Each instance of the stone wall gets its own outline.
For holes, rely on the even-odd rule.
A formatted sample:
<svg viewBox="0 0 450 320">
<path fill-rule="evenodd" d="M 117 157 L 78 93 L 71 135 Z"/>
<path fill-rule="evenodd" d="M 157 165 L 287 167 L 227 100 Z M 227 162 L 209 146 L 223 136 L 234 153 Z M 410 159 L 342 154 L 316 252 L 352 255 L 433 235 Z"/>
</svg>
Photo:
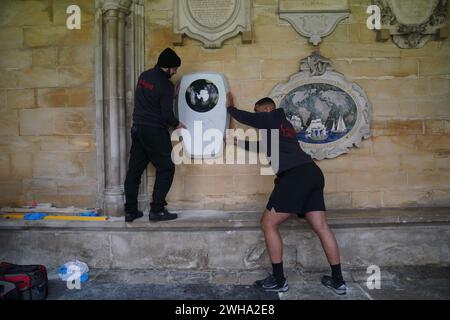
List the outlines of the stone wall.
<svg viewBox="0 0 450 320">
<path fill-rule="evenodd" d="M 94 75 L 94 1 L 86 0 L 41 0 L 29 1 L 5 0 L 0 2 L 0 189 L 0 205 L 22 205 L 33 201 L 50 202 L 59 206 L 95 206 L 96 178 Z M 76 2 L 82 9 L 82 29 L 69 31 L 66 27 L 66 7 Z"/>
<path fill-rule="evenodd" d="M 372 137 L 364 142 L 361 147 L 337 158 L 317 162 L 326 175 L 326 201 L 329 208 L 360 208 L 450 205 L 450 59 L 450 40 L 429 42 L 423 49 L 402 50 L 390 41 L 383 43 L 375 41 L 375 33 L 366 28 L 368 0 L 350 0 L 352 16 L 339 25 L 333 34 L 325 38 L 320 46 L 320 54 L 332 60 L 335 68 L 363 87 L 373 105 Z M 255 101 L 268 94 L 276 83 L 287 81 L 290 75 L 298 71 L 300 59 L 310 55 L 314 48 L 286 22 L 279 19 L 276 12 L 278 0 L 253 0 L 252 26 L 254 35 L 253 44 L 242 44 L 240 37 L 227 40 L 220 50 L 204 49 L 199 41 L 184 38 L 184 46 L 175 48 L 182 58 L 183 62 L 177 78 L 184 73 L 205 70 L 222 72 L 226 75 L 239 107 L 251 111 Z M 273 178 L 259 175 L 259 171 L 254 166 L 214 166 L 187 165 L 177 168 L 175 183 L 169 199 L 181 206 L 223 209 L 262 209 L 273 185 Z M 147 68 L 154 64 L 160 51 L 171 44 L 172 1 L 146 1 Z M 233 120 L 232 127 L 244 127 Z"/>
<path fill-rule="evenodd" d="M 14 1 L 2 0 L 0 4 L 0 205 L 20 205 L 34 200 L 62 205 L 95 206 L 96 178 L 94 76 L 94 0 L 30 0 Z M 360 208 L 450 205 L 450 40 L 428 42 L 423 49 L 400 49 L 390 41 L 383 43 L 375 41 L 375 33 L 366 28 L 368 0 L 350 0 L 352 16 L 337 27 L 334 33 L 324 39 L 320 47 L 321 54 L 332 60 L 335 68 L 363 87 L 373 105 L 372 137 L 364 142 L 361 147 L 337 158 L 317 162 L 326 175 L 326 200 L 329 208 Z M 286 22 L 277 19 L 277 0 L 253 0 L 252 20 L 254 40 L 252 44 L 242 44 L 240 36 L 227 40 L 221 49 L 203 49 L 199 41 L 185 38 L 183 47 L 174 47 L 184 61 L 175 80 L 185 73 L 196 71 L 215 71 L 224 73 L 240 107 L 251 111 L 254 101 L 268 94 L 275 84 L 286 81 L 299 67 L 299 60 L 307 56 L 315 49 Z M 273 177 L 261 176 L 257 165 L 183 165 L 177 167 L 174 184 L 168 197 L 173 208 L 201 208 L 235 210 L 262 210 L 273 185 Z M 152 67 L 162 49 L 172 45 L 173 0 L 145 0 L 146 67 Z M 66 9 L 69 4 L 79 4 L 82 10 L 82 30 L 68 31 L 65 26 Z M 149 184 L 153 183 L 154 170 L 149 169 Z M 242 126 L 232 121 L 232 128 Z"/>
</svg>

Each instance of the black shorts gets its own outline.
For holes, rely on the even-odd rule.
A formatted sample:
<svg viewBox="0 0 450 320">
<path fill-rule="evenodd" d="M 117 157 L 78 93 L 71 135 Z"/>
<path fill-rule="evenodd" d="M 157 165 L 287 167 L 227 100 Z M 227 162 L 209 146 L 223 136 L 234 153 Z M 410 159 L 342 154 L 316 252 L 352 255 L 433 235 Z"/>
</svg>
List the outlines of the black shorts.
<svg viewBox="0 0 450 320">
<path fill-rule="evenodd" d="M 283 172 L 279 174 L 275 180 L 275 186 L 266 205 L 266 209 L 271 210 L 273 207 L 276 212 L 297 214 L 300 217 L 304 217 L 304 214 L 310 211 L 326 211 L 323 194 L 324 184 L 324 177 L 320 168 L 314 162 L 303 164 Z"/>
</svg>

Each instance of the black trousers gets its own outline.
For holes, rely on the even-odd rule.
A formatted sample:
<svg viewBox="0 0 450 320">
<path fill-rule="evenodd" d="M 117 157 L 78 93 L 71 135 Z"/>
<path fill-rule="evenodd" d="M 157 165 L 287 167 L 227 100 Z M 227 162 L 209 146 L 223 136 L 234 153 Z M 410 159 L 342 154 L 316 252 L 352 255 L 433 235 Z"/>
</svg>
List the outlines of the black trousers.
<svg viewBox="0 0 450 320">
<path fill-rule="evenodd" d="M 167 204 L 165 200 L 166 196 L 169 191 L 172 184 L 175 171 L 175 167 L 171 158 L 172 146 L 168 129 L 144 126 L 134 125 L 131 130 L 132 143 L 128 168 L 124 186 L 125 190 L 125 212 L 135 212 L 138 207 L 137 199 L 142 175 L 150 161 L 156 169 L 156 175 L 150 207 L 151 212 L 161 212 Z"/>
</svg>

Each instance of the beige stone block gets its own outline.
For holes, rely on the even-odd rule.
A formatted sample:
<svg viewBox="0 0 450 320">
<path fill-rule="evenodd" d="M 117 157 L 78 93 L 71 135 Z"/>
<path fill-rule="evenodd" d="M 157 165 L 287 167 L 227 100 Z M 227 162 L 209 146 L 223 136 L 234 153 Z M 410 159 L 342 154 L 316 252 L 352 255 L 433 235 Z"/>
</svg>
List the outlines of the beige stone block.
<svg viewBox="0 0 450 320">
<path fill-rule="evenodd" d="M 18 86 L 22 88 L 33 88 L 50 87 L 54 87 L 58 86 L 58 73 L 56 68 L 33 67 L 33 68 L 26 69 L 17 74 L 18 80 Z"/>
<path fill-rule="evenodd" d="M 2 48 L 5 49 L 11 49 L 22 48 L 23 44 L 23 32 L 22 28 L 18 27 L 1 27 L 0 30 L 0 43 L 2 43 Z"/>
<path fill-rule="evenodd" d="M 419 172 L 417 168 L 416 171 L 408 172 L 408 185 L 410 189 L 426 189 L 424 190 L 435 188 L 450 188 L 450 175 L 448 170 L 425 171 L 420 171 Z"/>
<path fill-rule="evenodd" d="M 32 59 L 32 54 L 31 50 L 17 49 L 9 49 L 7 50 L 0 50 L 0 68 L 7 68 L 22 69 L 26 68 L 31 67 Z"/>
<path fill-rule="evenodd" d="M 408 181 L 407 176 L 407 172 L 400 171 L 398 172 L 377 172 L 374 176 L 372 183 L 376 186 L 378 186 L 378 190 L 400 190 L 404 189 L 407 185 Z"/>
<path fill-rule="evenodd" d="M 94 65 L 88 65 L 86 66 L 80 66 L 64 67 L 58 68 L 58 82 L 59 86 L 67 87 L 82 86 L 86 86 L 94 84 Z"/>
<path fill-rule="evenodd" d="M 432 191 L 420 191 L 408 190 L 406 188 L 400 191 L 383 191 L 383 207 L 413 207 L 427 205 L 431 205 L 433 202 Z"/>
<path fill-rule="evenodd" d="M 420 60 L 420 75 L 423 76 L 446 75 L 450 74 L 450 65 L 448 62 L 448 56 L 446 57 L 430 57 L 424 58 Z"/>
<path fill-rule="evenodd" d="M 378 208 L 382 207 L 382 193 L 380 192 L 376 192 L 373 191 L 369 192 L 352 192 L 352 208 Z"/>
<path fill-rule="evenodd" d="M 445 120 L 444 123 L 444 129 L 446 134 L 449 134 L 450 132 L 450 120 Z"/>
<path fill-rule="evenodd" d="M 384 136 L 374 137 L 371 139 L 373 143 L 373 150 L 374 154 L 378 154 L 382 155 L 389 154 L 398 154 L 396 155 L 405 154 L 415 154 L 417 149 L 417 139 L 423 137 L 421 136 L 416 137 L 412 135 L 413 136 Z"/>
<path fill-rule="evenodd" d="M 8 89 L 12 88 L 13 89 L 17 88 L 18 80 L 17 82 L 18 75 L 18 71 L 14 70 L 2 70 L 0 73 L 0 88 L 4 89 Z"/>
<path fill-rule="evenodd" d="M 61 26 L 28 27 L 24 27 L 24 47 L 35 47 L 58 46 L 74 46 L 94 44 L 94 28 L 92 23 L 84 24 L 81 29 L 68 30 L 65 25 Z"/>
<path fill-rule="evenodd" d="M 239 81 L 239 89 L 238 94 L 252 99 L 256 102 L 257 101 L 261 98 L 266 96 L 267 95 L 267 91 L 265 90 L 264 85 L 265 81 L 259 80 L 250 80 L 248 81 Z"/>
<path fill-rule="evenodd" d="M 23 30 L 23 39 L 24 47 L 34 47 L 57 46 L 62 44 L 63 38 L 69 35 L 70 30 L 68 30 L 66 26 L 40 26 L 38 27 L 25 27 Z"/>
<path fill-rule="evenodd" d="M 399 77 L 418 76 L 418 65 L 416 61 L 412 59 L 388 58 L 381 58 L 377 59 L 369 58 L 367 60 L 343 59 L 335 59 L 334 64 L 335 68 L 340 72 L 352 77 Z"/>
<path fill-rule="evenodd" d="M 257 61 L 251 60 L 245 61 L 242 60 L 238 61 L 232 61 L 228 62 L 228 61 L 224 63 L 224 69 L 226 72 L 227 78 L 231 79 L 248 80 L 257 80 L 261 78 L 261 64 Z"/>
<path fill-rule="evenodd" d="M 7 91 L 5 90 L 0 90 L 0 109 L 8 107 L 7 106 Z"/>
<path fill-rule="evenodd" d="M 333 173 L 324 173 L 325 183 L 324 192 L 328 193 L 340 191 L 338 186 L 337 179 L 337 175 Z"/>
<path fill-rule="evenodd" d="M 2 153 L 4 152 L 0 153 L 0 180 L 7 180 L 10 176 L 10 155 L 7 153 Z"/>
<path fill-rule="evenodd" d="M 173 10 L 173 3 L 172 5 L 171 1 L 161 0 L 146 0 L 145 3 L 145 10 L 148 11 L 156 11 Z"/>
<path fill-rule="evenodd" d="M 220 48 L 214 49 L 206 49 L 202 47 L 200 50 L 200 55 L 201 56 L 197 57 L 197 62 L 200 58 L 200 61 L 232 61 L 236 59 L 236 50 L 235 46 L 227 45 L 225 45 Z"/>
<path fill-rule="evenodd" d="M 35 98 L 34 89 L 23 89 L 21 90 L 10 90 L 6 91 L 7 100 L 7 104 L 8 108 L 12 109 L 33 108 L 35 105 Z"/>
<path fill-rule="evenodd" d="M 24 109 L 20 110 L 20 135 L 23 136 L 32 135 L 30 136 L 39 135 L 52 135 L 54 131 L 53 124 L 53 119 L 54 115 L 52 109 L 38 108 L 40 109 Z"/>
<path fill-rule="evenodd" d="M 54 133 L 60 135 L 85 134 L 92 134 L 94 129 L 95 123 L 95 109 L 89 108 L 66 108 L 62 109 L 55 109 L 55 113 L 53 119 Z"/>
<path fill-rule="evenodd" d="M 17 1 L 11 0 L 2 0 L 0 3 L 0 27 L 11 26 L 19 26 L 42 25 L 48 25 L 52 24 L 52 9 L 50 0 Z"/>
<path fill-rule="evenodd" d="M 432 192 L 432 196 L 433 200 L 432 205 L 435 206 L 447 207 L 450 206 L 450 190 L 448 189 L 442 189 L 440 190 L 433 190 Z"/>
<path fill-rule="evenodd" d="M 400 50 L 394 44 L 388 43 L 366 43 L 356 42 L 352 42 L 347 45 L 340 43 L 336 43 L 328 44 L 324 43 L 324 49 L 323 53 L 326 57 L 331 58 L 355 58 L 364 61 L 363 58 L 373 60 L 377 59 L 400 58 Z M 399 59 L 394 59 L 395 62 Z"/>
<path fill-rule="evenodd" d="M 3 110 L 0 119 L 0 135 L 3 136 L 17 136 L 19 133 L 19 120 L 18 111 L 16 110 Z"/>
<path fill-rule="evenodd" d="M 198 198 L 207 195 L 212 195 L 217 194 L 215 191 L 214 181 L 211 177 L 201 176 L 190 176 L 188 175 L 184 177 L 185 196 L 191 200 L 196 199 L 200 199 Z"/>
<path fill-rule="evenodd" d="M 379 188 L 377 184 L 375 184 L 375 177 L 379 172 L 372 172 L 368 171 L 366 172 L 358 172 L 340 173 L 336 173 L 337 185 L 340 191 L 365 191 L 376 190 Z M 406 177 L 405 180 L 406 183 Z"/>
<path fill-rule="evenodd" d="M 244 60 L 253 59 L 257 60 L 266 59 L 270 59 L 271 57 L 272 51 L 272 47 L 270 46 L 258 44 L 254 44 L 250 45 L 242 45 L 237 47 L 237 60 Z"/>
<path fill-rule="evenodd" d="M 57 193 L 60 195 L 71 195 L 69 196 L 78 195 L 82 195 L 86 196 L 96 194 L 97 185 L 96 181 L 92 179 L 82 178 L 77 178 L 73 179 L 57 179 Z"/>
<path fill-rule="evenodd" d="M 56 66 L 57 64 L 57 48 L 55 47 L 48 47 L 44 48 L 33 48 L 32 51 L 32 65 L 35 67 L 43 67 Z"/>
<path fill-rule="evenodd" d="M 42 108 L 55 107 L 65 107 L 67 104 L 67 93 L 66 89 L 62 88 L 44 88 L 40 89 L 37 89 L 37 105 Z"/>
<path fill-rule="evenodd" d="M 14 178 L 31 178 L 33 174 L 32 165 L 32 153 L 28 152 L 13 152 L 15 153 L 11 153 L 11 176 Z"/>
<path fill-rule="evenodd" d="M 244 178 L 241 176 L 234 176 L 234 191 L 240 194 L 244 193 L 245 194 L 270 194 L 274 187 L 274 181 L 275 177 L 266 175 L 257 175 L 253 176 L 252 175 L 248 176 Z"/>
<path fill-rule="evenodd" d="M 433 170 L 436 166 L 436 159 L 432 153 L 425 153 L 423 154 L 416 154 L 404 155 L 400 155 L 400 169 L 409 171 L 414 170 Z"/>
<path fill-rule="evenodd" d="M 284 26 L 270 25 L 256 25 L 253 27 L 254 35 L 254 42 L 258 44 L 272 43 L 276 42 L 277 43 L 284 43 L 282 44 L 291 43 L 297 41 L 302 40 L 301 36 L 289 25 Z"/>
<path fill-rule="evenodd" d="M 39 152 L 34 154 L 33 161 L 33 176 L 39 178 L 65 178 L 79 177 L 84 175 L 83 165 L 78 156 L 78 153 L 72 152 Z"/>
<path fill-rule="evenodd" d="M 92 107 L 95 105 L 93 88 L 89 87 L 85 88 L 79 88 L 67 89 L 68 101 L 68 106 L 71 107 Z"/>
<path fill-rule="evenodd" d="M 368 171 L 372 172 L 377 171 L 385 171 L 389 172 L 396 171 L 400 169 L 400 155 L 395 154 L 377 155 L 357 155 L 351 154 L 351 163 L 347 170 L 356 171 Z"/>
<path fill-rule="evenodd" d="M 80 208 L 96 208 L 96 199 L 95 195 L 91 195 L 87 196 L 83 195 L 64 195 L 52 193 L 47 194 L 32 194 L 26 195 L 27 203 L 31 203 L 32 201 L 36 201 L 44 203 L 52 203 L 53 206 L 58 207 L 63 207 L 74 206 Z"/>
<path fill-rule="evenodd" d="M 424 58 L 436 56 L 441 56 L 440 52 L 445 51 L 441 49 L 444 46 L 437 41 L 428 41 L 426 45 L 421 48 L 419 48 L 412 50 L 401 50 L 401 57 L 410 58 Z"/>
<path fill-rule="evenodd" d="M 450 151 L 449 154 L 448 154 L 444 156 L 436 156 L 435 159 L 436 165 L 436 169 L 441 170 L 446 170 L 450 169 Z"/>
<path fill-rule="evenodd" d="M 416 117 L 425 117 L 429 118 L 434 117 L 432 118 L 439 117 L 450 117 L 450 98 L 437 98 L 429 97 L 424 99 L 413 101 L 414 102 L 409 101 L 404 104 L 411 104 L 413 108 Z M 401 109 L 403 107 L 402 102 L 400 105 Z"/>
<path fill-rule="evenodd" d="M 223 62 L 215 61 L 209 61 L 204 63 L 198 62 L 189 62 L 182 64 L 178 70 L 178 72 L 180 75 L 193 72 L 201 72 L 207 70 L 211 72 L 216 72 L 223 73 L 225 72 L 224 68 L 224 64 Z M 228 73 L 226 73 L 227 77 L 229 80 Z"/>
<path fill-rule="evenodd" d="M 450 93 L 450 79 L 440 78 L 430 78 L 429 81 L 429 95 L 432 96 L 446 96 L 448 97 Z"/>
<path fill-rule="evenodd" d="M 64 151 L 91 152 L 95 150 L 95 137 L 91 136 L 47 136 L 41 139 L 40 148 L 41 151 L 50 151 L 48 152 L 57 151 Z"/>
<path fill-rule="evenodd" d="M 96 171 L 97 165 L 97 160 L 96 151 L 92 151 L 88 152 L 78 152 L 77 155 L 77 159 L 83 168 L 84 176 L 89 178 L 96 179 L 97 179 L 97 175 Z"/>
<path fill-rule="evenodd" d="M 325 199 L 325 205 L 327 210 L 352 208 L 351 207 L 352 203 L 352 194 L 348 192 L 335 192 L 331 193 L 325 193 L 324 197 Z"/>
<path fill-rule="evenodd" d="M 278 5 L 278 1 L 276 0 L 253 0 L 253 5 L 254 7 L 263 6 L 276 6 Z"/>
<path fill-rule="evenodd" d="M 399 100 L 395 98 L 391 98 L 393 99 L 383 99 L 375 100 L 371 99 L 371 101 L 373 108 L 373 115 L 375 119 L 383 117 L 384 118 L 392 118 L 397 116 L 397 114 L 399 107 Z"/>
<path fill-rule="evenodd" d="M 22 194 L 22 183 L 19 181 L 1 181 L 0 184 L 0 198 L 5 199 L 5 198 L 16 197 Z"/>
<path fill-rule="evenodd" d="M 23 185 L 23 194 L 27 196 L 37 196 L 40 198 L 34 198 L 33 200 L 39 199 L 39 202 L 44 202 L 40 195 L 57 195 L 56 180 L 54 179 L 32 178 L 28 179 L 22 179 Z"/>
<path fill-rule="evenodd" d="M 184 176 L 178 174 L 178 171 L 176 170 L 175 176 L 171 187 L 167 196 L 167 202 L 171 204 L 172 206 L 172 202 L 182 200 L 185 198 Z M 151 188 L 153 188 L 154 182 L 155 181 L 152 181 Z"/>
<path fill-rule="evenodd" d="M 425 130 L 427 135 L 433 135 L 438 134 L 436 135 L 441 135 L 445 133 L 445 120 L 436 120 L 432 119 L 434 120 L 425 120 Z"/>
<path fill-rule="evenodd" d="M 172 26 L 168 27 L 160 28 L 151 28 L 147 38 L 146 37 L 147 48 L 154 48 L 153 53 L 153 57 L 156 61 L 161 52 L 167 47 L 173 47 L 171 41 L 172 43 L 172 32 L 173 34 Z M 179 48 L 175 47 L 174 50 L 177 53 Z M 180 56 L 181 60 L 184 57 Z"/>
<path fill-rule="evenodd" d="M 40 143 L 40 138 L 33 136 L 0 136 L 0 152 L 18 152 L 20 151 L 27 152 L 39 151 Z"/>
<path fill-rule="evenodd" d="M 307 47 L 303 46 L 293 46 L 289 44 L 271 44 L 271 60 L 296 60 L 297 62 L 301 59 L 305 58 L 311 54 L 311 50 Z M 266 56 L 265 59 L 270 59 L 270 56 Z M 293 70 L 292 69 L 293 73 L 297 70 Z"/>
<path fill-rule="evenodd" d="M 271 60 L 263 60 L 261 64 L 261 75 L 262 79 L 270 79 L 287 80 L 290 75 L 296 72 L 299 66 L 299 62 L 297 60 L 296 64 L 298 65 L 297 68 L 293 68 L 293 63 L 289 59 L 289 64 L 287 61 Z"/>
<path fill-rule="evenodd" d="M 447 152 L 450 148 L 450 138 L 448 135 L 434 136 L 430 136 L 426 135 L 428 136 L 418 136 L 417 138 L 417 142 L 418 150 L 421 151 L 436 151 L 447 150 Z"/>
<path fill-rule="evenodd" d="M 94 64 L 94 47 L 87 45 L 79 45 L 81 46 L 62 47 L 58 49 L 58 64 L 63 66 L 66 65 L 72 66 L 75 65 L 80 65 L 89 66 Z"/>
<path fill-rule="evenodd" d="M 393 136 L 408 135 L 420 135 L 424 134 L 424 124 L 422 120 L 389 120 L 385 121 L 373 121 L 372 126 L 373 131 L 372 132 L 374 136 L 390 136 L 395 135 Z"/>
<path fill-rule="evenodd" d="M 349 41 L 349 25 L 344 22 L 348 20 L 349 19 L 347 19 L 343 21 L 343 23 L 338 24 L 333 32 L 329 35 L 322 39 L 324 41 L 335 43 L 345 43 Z"/>
</svg>

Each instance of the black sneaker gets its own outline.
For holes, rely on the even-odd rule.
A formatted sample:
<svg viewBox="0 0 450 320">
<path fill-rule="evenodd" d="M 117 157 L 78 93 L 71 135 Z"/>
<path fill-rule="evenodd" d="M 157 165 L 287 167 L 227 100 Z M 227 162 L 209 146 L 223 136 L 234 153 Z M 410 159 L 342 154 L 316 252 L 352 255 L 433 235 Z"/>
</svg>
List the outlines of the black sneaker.
<svg viewBox="0 0 450 320">
<path fill-rule="evenodd" d="M 347 288 L 345 282 L 346 281 L 336 281 L 333 277 L 329 276 L 323 276 L 321 281 L 323 285 L 333 290 L 336 294 L 341 295 L 345 295 L 347 290 Z"/>
<path fill-rule="evenodd" d="M 143 213 L 140 211 L 136 211 L 134 212 L 126 213 L 125 218 L 125 222 L 131 222 L 136 219 L 143 217 Z"/>
<path fill-rule="evenodd" d="M 149 214 L 149 221 L 162 221 L 173 220 L 178 218 L 178 215 L 173 213 L 170 213 L 167 209 L 163 209 L 163 211 L 155 213 L 150 211 Z"/>
<path fill-rule="evenodd" d="M 261 288 L 266 291 L 273 292 L 285 292 L 289 289 L 288 284 L 286 278 L 281 281 L 277 281 L 275 277 L 274 276 L 270 274 L 269 276 L 264 279 L 255 281 L 255 283 L 254 283 L 257 287 Z"/>
</svg>

